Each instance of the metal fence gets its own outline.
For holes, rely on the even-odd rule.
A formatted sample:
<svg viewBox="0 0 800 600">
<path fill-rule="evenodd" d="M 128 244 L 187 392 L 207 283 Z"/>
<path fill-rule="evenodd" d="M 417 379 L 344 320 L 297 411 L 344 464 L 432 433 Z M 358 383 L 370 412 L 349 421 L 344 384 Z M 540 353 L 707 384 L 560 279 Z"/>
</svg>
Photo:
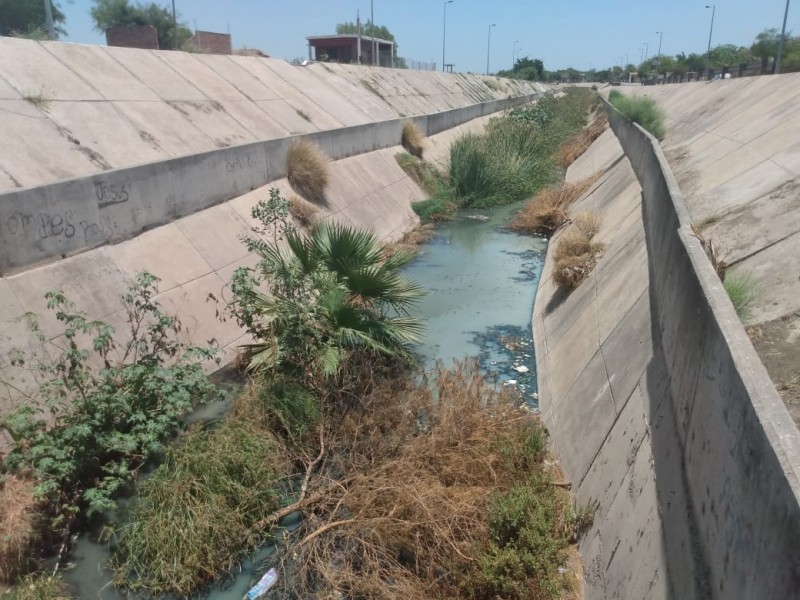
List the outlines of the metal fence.
<svg viewBox="0 0 800 600">
<path fill-rule="evenodd" d="M 436 71 L 437 63 L 433 62 L 424 62 L 413 60 L 411 62 L 411 67 L 413 70 L 430 71 Z"/>
</svg>

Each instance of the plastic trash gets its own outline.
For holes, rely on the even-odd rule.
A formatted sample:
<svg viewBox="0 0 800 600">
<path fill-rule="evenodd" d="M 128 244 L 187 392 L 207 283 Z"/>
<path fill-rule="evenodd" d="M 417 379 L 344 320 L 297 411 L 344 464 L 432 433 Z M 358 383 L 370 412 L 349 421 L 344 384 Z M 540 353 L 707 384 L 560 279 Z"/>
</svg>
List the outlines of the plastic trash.
<svg viewBox="0 0 800 600">
<path fill-rule="evenodd" d="M 265 594 L 277 581 L 277 571 L 272 567 L 259 581 L 255 586 L 250 589 L 244 597 L 243 600 L 254 600 Z"/>
<path fill-rule="evenodd" d="M 521 374 L 527 373 L 529 372 L 529 368 L 528 367 L 523 365 L 524 366 L 517 366 L 513 367 L 515 371 L 516 371 Z"/>
</svg>

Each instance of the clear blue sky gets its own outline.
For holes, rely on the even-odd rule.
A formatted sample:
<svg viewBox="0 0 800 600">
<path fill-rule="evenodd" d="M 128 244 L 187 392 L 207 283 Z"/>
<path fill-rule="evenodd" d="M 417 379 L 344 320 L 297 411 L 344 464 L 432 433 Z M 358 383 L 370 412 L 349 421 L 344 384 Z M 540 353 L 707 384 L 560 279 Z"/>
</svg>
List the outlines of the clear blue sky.
<svg viewBox="0 0 800 600">
<path fill-rule="evenodd" d="M 603 68 L 616 64 L 627 53 L 629 62 L 638 63 L 643 42 L 649 42 L 651 56 L 658 48 L 658 31 L 664 30 L 662 53 L 705 52 L 711 15 L 703 0 L 456 0 L 447 6 L 447 62 L 454 62 L 458 71 L 483 72 L 486 67 L 488 27 L 492 22 L 491 71 L 511 66 L 514 40 L 519 40 L 523 55 L 542 59 L 549 70 L 571 66 L 580 69 Z M 288 59 L 307 55 L 305 36 L 332 33 L 337 22 L 355 20 L 358 9 L 364 21 L 369 17 L 370 0 L 176 0 L 178 11 L 191 28 L 232 33 L 234 47 L 260 48 L 273 56 Z M 374 0 L 375 22 L 386 26 L 395 34 L 401 55 L 406 58 L 441 63 L 442 49 L 443 2 L 439 0 Z M 712 44 L 729 43 L 749 46 L 755 35 L 766 27 L 780 28 L 786 0 L 720 0 L 717 5 Z M 94 30 L 89 14 L 92 0 L 57 0 L 67 16 L 65 41 L 104 45 L 104 36 Z M 800 30 L 800 8 L 791 6 L 787 30 Z M 168 7 L 171 0 L 155 0 Z"/>
</svg>

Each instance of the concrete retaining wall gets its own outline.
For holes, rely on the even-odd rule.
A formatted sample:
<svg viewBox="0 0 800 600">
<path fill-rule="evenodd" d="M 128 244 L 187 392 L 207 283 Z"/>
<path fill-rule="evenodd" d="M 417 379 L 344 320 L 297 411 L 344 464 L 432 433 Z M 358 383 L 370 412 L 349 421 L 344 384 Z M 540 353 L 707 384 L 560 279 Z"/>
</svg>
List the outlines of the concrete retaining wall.
<svg viewBox="0 0 800 600">
<path fill-rule="evenodd" d="M 708 570 L 708 590 L 713 598 L 791 598 L 800 593 L 800 564 L 797 550 L 800 537 L 800 435 L 762 365 L 700 243 L 692 232 L 690 219 L 677 184 L 656 140 L 638 126 L 630 123 L 609 107 L 610 122 L 643 188 L 643 211 L 647 245 L 654 343 L 663 354 L 679 444 L 673 459 L 683 463 L 684 475 L 701 555 Z"/>
<path fill-rule="evenodd" d="M 331 159 L 336 160 L 399 145 L 404 119 L 400 118 L 241 145 L 123 169 L 118 169 L 29 189 L 0 194 L 0 274 L 6 274 L 37 264 L 75 254 L 90 248 L 127 239 L 144 231 L 233 198 L 286 175 L 286 154 L 290 144 L 300 136 L 315 141 Z M 457 126 L 470 120 L 531 101 L 536 94 L 487 102 L 416 117 L 411 119 L 429 136 Z"/>
</svg>

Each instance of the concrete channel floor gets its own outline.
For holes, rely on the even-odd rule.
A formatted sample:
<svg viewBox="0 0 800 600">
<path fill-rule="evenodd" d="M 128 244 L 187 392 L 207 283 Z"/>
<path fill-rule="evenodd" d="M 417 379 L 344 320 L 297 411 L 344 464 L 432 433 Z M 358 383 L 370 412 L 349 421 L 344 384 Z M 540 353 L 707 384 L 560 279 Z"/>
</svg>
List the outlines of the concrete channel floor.
<svg viewBox="0 0 800 600">
<path fill-rule="evenodd" d="M 753 295 L 750 312 L 743 320 L 754 346 L 796 423 L 800 427 L 800 110 L 800 73 L 708 82 L 625 88 L 624 93 L 650 96 L 664 109 L 667 119 L 667 133 L 662 146 L 678 181 L 695 224 L 704 239 L 713 243 L 728 266 L 728 273 L 745 278 Z"/>
</svg>

